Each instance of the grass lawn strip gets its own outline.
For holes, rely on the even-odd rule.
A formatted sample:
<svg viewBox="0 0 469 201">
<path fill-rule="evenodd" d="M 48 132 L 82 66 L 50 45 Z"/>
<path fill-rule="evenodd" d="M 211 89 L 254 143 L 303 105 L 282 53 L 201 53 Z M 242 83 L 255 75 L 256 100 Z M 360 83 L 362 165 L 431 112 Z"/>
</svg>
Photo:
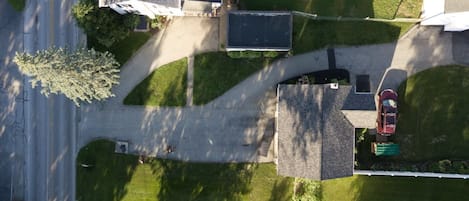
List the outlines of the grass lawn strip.
<svg viewBox="0 0 469 201">
<path fill-rule="evenodd" d="M 401 144 L 401 153 L 400 158 L 409 161 L 418 161 L 452 159 L 469 159 L 467 152 L 469 146 L 469 68 L 460 66 L 444 66 L 426 70 L 412 76 L 399 87 L 399 112 L 396 136 L 397 143 Z"/>
<path fill-rule="evenodd" d="M 117 154 L 113 153 L 115 143 L 103 140 L 99 140 L 91 143 L 80 151 L 77 160 L 77 164 L 92 164 L 90 168 L 77 167 L 77 200 L 95 201 L 107 201 L 120 200 L 125 201 L 148 200 L 167 200 L 176 201 L 201 200 L 266 201 L 271 200 L 282 201 L 291 200 L 293 179 L 291 178 L 276 176 L 275 164 L 257 164 L 235 163 L 226 164 L 216 163 L 188 163 L 168 160 L 154 159 L 149 159 L 143 164 L 138 164 L 138 156 Z"/>
<path fill-rule="evenodd" d="M 165 106 L 186 106 L 187 73 L 187 57 L 182 59 L 178 60 L 160 67 L 153 72 L 133 89 L 124 100 L 124 104 L 129 105 Z"/>
<path fill-rule="evenodd" d="M 469 200 L 469 195 L 466 190 L 469 189 L 469 181 L 460 179 L 419 178 L 407 177 L 359 176 L 322 181 L 322 200 L 327 201 L 374 201 L 378 200 L 383 201 L 412 201 L 416 200 L 423 201 L 464 201 Z"/>
<path fill-rule="evenodd" d="M 411 23 L 389 23 L 365 21 L 349 21 L 345 22 L 329 21 L 322 21 L 314 20 L 303 17 L 295 16 L 293 22 L 293 50 L 294 54 L 299 54 L 323 48 L 329 45 L 356 45 L 375 44 L 392 42 L 396 40 L 410 29 L 415 24 Z"/>
<path fill-rule="evenodd" d="M 193 102 L 197 105 L 205 104 L 221 95 L 237 84 L 242 81 L 255 72 L 261 69 L 269 63 L 270 59 L 259 58 L 247 59 L 243 58 L 239 59 L 234 59 L 227 56 L 225 52 L 212 52 L 198 55 L 195 56 L 194 65 L 194 75 Z"/>
<path fill-rule="evenodd" d="M 310 0 L 241 0 L 240 5 L 242 9 L 251 10 L 278 10 L 299 11 L 308 13 L 317 14 L 320 16 L 332 16 L 355 17 L 369 17 L 391 19 L 398 17 L 418 18 L 419 16 L 422 5 L 422 0 L 357 0 L 353 1 L 347 0 L 318 0 L 314 1 Z"/>
<path fill-rule="evenodd" d="M 114 44 L 108 48 L 99 44 L 95 39 L 88 37 L 88 46 L 89 48 L 93 47 L 95 50 L 102 51 L 108 51 L 115 55 L 116 60 L 118 61 L 121 66 L 125 64 L 139 48 L 147 42 L 152 35 L 151 33 L 147 32 L 131 32 L 129 36 Z"/>
</svg>

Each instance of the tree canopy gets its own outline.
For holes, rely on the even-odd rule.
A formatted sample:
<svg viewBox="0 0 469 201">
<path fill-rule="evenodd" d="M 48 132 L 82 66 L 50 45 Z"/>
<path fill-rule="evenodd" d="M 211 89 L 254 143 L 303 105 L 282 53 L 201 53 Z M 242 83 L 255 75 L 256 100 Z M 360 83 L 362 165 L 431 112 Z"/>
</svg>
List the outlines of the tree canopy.
<svg viewBox="0 0 469 201">
<path fill-rule="evenodd" d="M 45 50 L 40 50 L 33 54 L 17 52 L 13 60 L 18 66 L 21 72 L 31 77 L 30 81 L 34 89 L 38 85 L 42 86 L 41 93 L 47 96 L 51 94 L 61 93 L 71 100 L 78 106 L 83 102 L 91 103 L 94 99 L 99 101 L 114 96 L 110 89 L 119 83 L 119 64 L 109 52 L 98 52 L 93 49 L 89 50 L 84 48 L 79 49 L 73 52 L 66 49 L 52 47 Z"/>
<path fill-rule="evenodd" d="M 138 16 L 130 14 L 125 15 L 121 15 L 109 8 L 98 8 L 98 0 L 79 0 L 78 4 L 74 5 L 72 9 L 72 13 L 78 24 L 84 31 L 89 37 L 93 37 L 101 44 L 107 47 L 109 47 L 114 43 L 128 36 L 130 31 L 138 24 Z"/>
</svg>

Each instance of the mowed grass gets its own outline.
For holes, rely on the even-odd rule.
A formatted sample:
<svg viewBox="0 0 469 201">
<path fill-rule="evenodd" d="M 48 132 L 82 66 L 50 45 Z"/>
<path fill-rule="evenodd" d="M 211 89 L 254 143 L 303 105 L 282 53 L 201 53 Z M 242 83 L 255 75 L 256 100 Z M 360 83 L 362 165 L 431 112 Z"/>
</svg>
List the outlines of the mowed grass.
<svg viewBox="0 0 469 201">
<path fill-rule="evenodd" d="M 198 105 L 205 104 L 213 100 L 227 91 L 237 84 L 242 81 L 255 72 L 261 69 L 268 64 L 271 60 L 262 58 L 246 59 L 245 58 L 239 59 L 234 59 L 230 57 L 224 52 L 212 52 L 198 55 L 195 57 L 194 66 L 194 79 L 193 98 L 194 104 Z"/>
<path fill-rule="evenodd" d="M 200 200 L 209 201 L 213 200 L 238 201 L 267 201 L 272 200 L 281 201 L 291 200 L 293 179 L 291 178 L 276 176 L 275 164 L 257 164 L 235 163 L 226 164 L 218 163 L 190 163 L 150 158 L 143 164 L 138 164 L 138 156 L 118 154 L 113 153 L 115 143 L 103 140 L 99 140 L 91 143 L 82 149 L 78 155 L 77 162 L 77 201 L 138 201 L 142 200 L 163 201 L 169 200 L 174 201 Z M 95 166 L 88 168 L 84 168 L 79 165 L 83 163 Z"/>
<path fill-rule="evenodd" d="M 455 66 L 444 66 L 426 70 L 412 76 L 400 86 L 398 91 L 399 97 L 399 112 L 396 136 L 397 143 L 401 144 L 401 158 L 405 160 L 414 161 L 439 160 L 444 159 L 469 159 L 468 151 L 469 149 L 469 67 Z"/>
<path fill-rule="evenodd" d="M 315 50 L 329 46 L 346 45 L 360 45 L 386 43 L 396 41 L 399 37 L 407 32 L 414 24 L 412 23 L 389 23 L 365 21 L 319 21 L 297 16 L 293 21 L 293 50 L 294 54 L 299 54 Z"/>
<path fill-rule="evenodd" d="M 135 87 L 127 96 L 124 100 L 124 104 L 129 105 L 165 106 L 185 106 L 186 102 L 187 76 L 187 59 L 184 58 L 162 66 L 157 69 Z"/>
<path fill-rule="evenodd" d="M 460 179 L 419 178 L 409 177 L 394 177 L 374 176 L 370 177 L 366 176 L 354 176 L 352 177 L 322 181 L 322 200 L 327 201 L 398 201 L 449 201 L 465 201 L 469 200 L 469 195 L 466 190 L 469 189 L 469 181 Z"/>
<path fill-rule="evenodd" d="M 299 11 L 308 13 L 317 14 L 320 16 L 332 16 L 355 17 L 369 17 L 391 19 L 398 17 L 418 18 L 422 4 L 422 0 L 356 0 L 352 1 L 348 0 L 241 0 L 240 5 L 242 9 L 253 10 L 276 10 Z"/>
<path fill-rule="evenodd" d="M 107 51 L 114 54 L 115 58 L 119 63 L 122 66 L 131 58 L 133 54 L 137 52 L 140 48 L 142 46 L 149 40 L 152 35 L 150 32 L 131 32 L 128 37 L 127 37 L 122 40 L 115 43 L 108 48 L 98 43 L 94 38 L 88 37 L 88 46 L 89 48 L 93 47 L 95 50 L 105 52 L 103 51 Z"/>
</svg>

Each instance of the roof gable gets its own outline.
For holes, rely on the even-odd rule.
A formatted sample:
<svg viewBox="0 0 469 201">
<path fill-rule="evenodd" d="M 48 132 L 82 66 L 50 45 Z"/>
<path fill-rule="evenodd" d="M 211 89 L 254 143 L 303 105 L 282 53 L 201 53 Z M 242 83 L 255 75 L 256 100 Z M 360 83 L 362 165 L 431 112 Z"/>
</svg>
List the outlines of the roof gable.
<svg viewBox="0 0 469 201">
<path fill-rule="evenodd" d="M 353 173 L 353 160 L 354 128 L 341 112 L 343 106 L 347 97 L 352 91 L 352 87 L 348 86 L 342 86 L 338 90 L 329 88 L 329 85 L 279 85 L 278 98 L 278 120 L 277 124 L 278 140 L 278 174 L 288 176 L 309 178 L 311 179 L 320 180 L 351 176 Z"/>
</svg>

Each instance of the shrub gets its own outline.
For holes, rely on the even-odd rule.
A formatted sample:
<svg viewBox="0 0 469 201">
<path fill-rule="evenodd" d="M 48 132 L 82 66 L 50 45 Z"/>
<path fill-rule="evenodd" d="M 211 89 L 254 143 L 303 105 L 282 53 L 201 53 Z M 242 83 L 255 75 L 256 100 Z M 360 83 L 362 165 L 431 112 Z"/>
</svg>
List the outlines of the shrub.
<svg viewBox="0 0 469 201">
<path fill-rule="evenodd" d="M 296 184 L 296 188 L 294 190 L 294 194 L 292 200 L 295 201 L 320 201 L 321 199 L 322 188 L 321 187 L 321 182 L 317 181 L 310 180 L 308 179 L 299 178 L 295 180 Z"/>
<path fill-rule="evenodd" d="M 150 22 L 150 28 L 153 29 L 163 29 L 165 25 L 167 20 L 166 17 L 167 16 L 158 16 L 154 19 L 151 19 Z"/>
<path fill-rule="evenodd" d="M 278 52 L 274 51 L 266 51 L 268 52 L 263 52 L 263 56 L 267 58 L 274 58 L 278 56 L 279 54 Z"/>
<path fill-rule="evenodd" d="M 447 172 L 451 171 L 452 167 L 451 168 L 452 164 L 450 160 L 442 160 L 438 162 L 438 165 L 441 172 Z"/>
<path fill-rule="evenodd" d="M 74 5 L 72 8 L 72 13 L 77 22 L 78 26 L 80 26 L 88 36 L 95 38 L 99 43 L 109 48 L 114 43 L 123 39 L 129 35 L 130 31 L 134 29 L 138 23 L 139 19 L 137 15 L 133 15 L 129 14 L 125 15 L 121 15 L 115 12 L 109 8 L 99 8 L 97 0 L 79 0 L 78 4 Z"/>
<path fill-rule="evenodd" d="M 232 58 L 236 59 L 241 58 L 245 58 L 249 59 L 254 58 L 260 58 L 262 56 L 262 52 L 252 51 L 230 51 L 226 53 L 228 54 L 227 55 Z"/>
<path fill-rule="evenodd" d="M 25 2 L 26 4 L 25 0 L 8 0 L 8 1 L 13 8 L 17 11 L 23 11 L 25 6 Z"/>
</svg>

